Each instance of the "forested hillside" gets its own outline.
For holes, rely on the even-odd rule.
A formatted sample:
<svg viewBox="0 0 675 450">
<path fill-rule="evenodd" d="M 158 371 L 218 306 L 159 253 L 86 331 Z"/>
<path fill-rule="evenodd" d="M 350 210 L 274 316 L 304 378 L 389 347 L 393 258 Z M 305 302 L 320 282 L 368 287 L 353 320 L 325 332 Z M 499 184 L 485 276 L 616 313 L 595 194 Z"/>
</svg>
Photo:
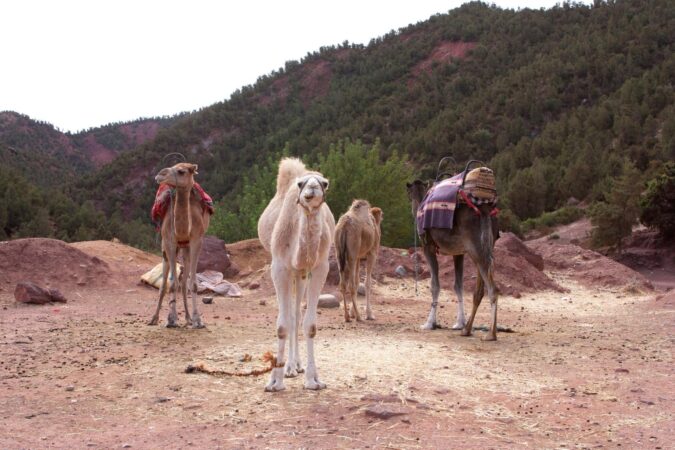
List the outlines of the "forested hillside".
<svg viewBox="0 0 675 450">
<path fill-rule="evenodd" d="M 344 43 L 309 53 L 301 62 L 294 61 L 234 93 L 230 99 L 187 115 L 149 141 L 67 188 L 68 196 L 80 204 L 89 200 L 107 216 L 120 221 L 135 219 L 134 226 L 143 229 L 154 194 L 153 176 L 167 153 L 180 152 L 200 166 L 198 179 L 231 218 L 251 211 L 247 202 L 260 203 L 258 196 L 267 195 L 275 158 L 283 152 L 301 157 L 318 169 L 329 162 L 329 152 L 349 151 L 355 145 L 364 155 L 374 149 L 383 163 L 394 154 L 398 165 L 423 176 L 431 176 L 440 157 L 451 154 L 459 163 L 473 157 L 488 162 L 495 170 L 507 224 L 521 221 L 564 206 L 570 197 L 590 201 L 603 200 L 613 181 L 631 168 L 637 169 L 636 191 L 663 162 L 675 159 L 675 108 L 673 99 L 675 8 L 670 0 L 626 0 L 586 6 L 566 3 L 550 10 L 505 10 L 475 2 L 373 40 L 366 46 Z M 391 230 L 389 244 L 404 245 L 410 224 L 398 215 L 410 213 L 404 209 L 390 215 L 385 208 L 385 218 L 402 230 Z M 331 181 L 334 189 L 339 185 L 359 184 L 359 176 L 379 176 L 377 171 L 365 174 L 356 168 Z M 405 202 L 404 179 L 388 188 Z M 255 232 L 250 227 L 236 232 L 237 239 Z M 227 238 L 229 229 L 220 222 L 222 233 Z M 350 192 L 368 198 L 373 192 Z M 102 235 L 113 233 L 102 225 Z"/>
</svg>

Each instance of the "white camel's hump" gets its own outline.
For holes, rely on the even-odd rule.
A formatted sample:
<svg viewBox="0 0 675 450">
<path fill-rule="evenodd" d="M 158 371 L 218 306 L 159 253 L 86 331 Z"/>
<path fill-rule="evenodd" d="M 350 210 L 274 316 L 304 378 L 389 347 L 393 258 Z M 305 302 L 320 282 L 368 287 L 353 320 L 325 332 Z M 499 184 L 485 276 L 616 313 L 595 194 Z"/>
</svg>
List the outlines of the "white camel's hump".
<svg viewBox="0 0 675 450">
<path fill-rule="evenodd" d="M 307 172 L 304 164 L 298 158 L 285 158 L 280 161 L 277 180 L 277 187 L 276 189 L 277 195 L 285 195 L 291 183 L 298 177 Z"/>
</svg>

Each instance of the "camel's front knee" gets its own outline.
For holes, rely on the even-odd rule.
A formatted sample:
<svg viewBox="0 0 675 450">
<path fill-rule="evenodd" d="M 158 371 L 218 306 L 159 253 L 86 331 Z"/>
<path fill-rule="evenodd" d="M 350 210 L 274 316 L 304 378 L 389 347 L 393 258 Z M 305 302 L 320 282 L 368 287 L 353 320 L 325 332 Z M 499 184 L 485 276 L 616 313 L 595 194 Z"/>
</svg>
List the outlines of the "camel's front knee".
<svg viewBox="0 0 675 450">
<path fill-rule="evenodd" d="M 316 335 L 317 329 L 315 324 L 310 324 L 305 330 L 305 335 L 309 338 L 314 338 Z"/>
<path fill-rule="evenodd" d="M 280 339 L 286 339 L 287 335 L 287 331 L 285 327 L 283 326 L 279 326 L 277 329 L 277 337 Z"/>
</svg>

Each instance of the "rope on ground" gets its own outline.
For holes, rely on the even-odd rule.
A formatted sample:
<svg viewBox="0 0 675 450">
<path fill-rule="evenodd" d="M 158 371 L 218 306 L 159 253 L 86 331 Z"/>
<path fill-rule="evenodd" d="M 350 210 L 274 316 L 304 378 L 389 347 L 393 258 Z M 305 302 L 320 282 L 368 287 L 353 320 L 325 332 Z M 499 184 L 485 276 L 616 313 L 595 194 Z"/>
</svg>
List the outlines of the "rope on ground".
<svg viewBox="0 0 675 450">
<path fill-rule="evenodd" d="M 277 366 L 276 357 L 269 351 L 262 355 L 263 362 L 269 363 L 269 367 L 261 369 L 256 369 L 246 372 L 233 372 L 217 369 L 211 369 L 205 366 L 203 362 L 188 365 L 184 373 L 195 373 L 199 372 L 219 377 L 234 376 L 240 377 L 259 376 L 269 372 Z"/>
</svg>

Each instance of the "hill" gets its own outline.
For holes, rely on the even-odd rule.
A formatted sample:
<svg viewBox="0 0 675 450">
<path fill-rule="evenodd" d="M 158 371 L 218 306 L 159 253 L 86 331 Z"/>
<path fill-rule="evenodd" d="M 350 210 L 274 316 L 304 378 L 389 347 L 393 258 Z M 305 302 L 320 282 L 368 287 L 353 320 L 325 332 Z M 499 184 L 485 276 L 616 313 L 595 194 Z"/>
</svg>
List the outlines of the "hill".
<svg viewBox="0 0 675 450">
<path fill-rule="evenodd" d="M 91 172 L 112 161 L 119 155 L 155 138 L 160 129 L 168 128 L 177 118 L 163 118 L 141 119 L 131 122 L 111 124 L 79 132 L 74 134 L 62 132 L 49 123 L 36 121 L 25 115 L 10 111 L 2 111 L 0 115 L 0 166 L 11 168 L 31 179 L 38 185 L 43 187 L 59 185 L 70 182 L 76 174 Z M 34 177 L 35 173 L 41 176 Z"/>
<path fill-rule="evenodd" d="M 431 175 L 440 156 L 452 155 L 460 164 L 472 157 L 488 162 L 496 171 L 502 206 L 510 217 L 523 220 L 563 206 L 569 198 L 600 200 L 612 180 L 622 174 L 626 162 L 645 174 L 664 161 L 675 159 L 675 96 L 672 83 L 675 73 L 673 5 L 669 0 L 596 2 L 593 7 L 566 3 L 548 10 L 502 10 L 476 1 L 373 40 L 367 45 L 341 44 L 322 48 L 267 75 L 234 93 L 231 98 L 180 118 L 156 137 L 123 154 L 97 171 L 78 179 L 68 190 L 68 197 L 80 205 L 93 200 L 93 207 L 118 224 L 134 220 L 134 230 L 148 234 L 147 216 L 155 188 L 153 178 L 168 153 L 179 152 L 200 166 L 199 181 L 215 199 L 227 198 L 219 207 L 235 217 L 250 206 L 241 194 L 245 184 L 253 183 L 262 167 L 273 173 L 273 162 L 282 151 L 299 156 L 317 168 L 333 146 L 339 150 L 345 141 L 363 143 L 363 152 L 375 145 L 382 161 L 395 154 L 406 156 L 415 170 L 423 176 Z M 387 218 L 410 226 L 403 210 Z M 331 180 L 334 187 L 355 182 L 350 178 Z M 98 237 L 109 237 L 113 232 L 101 224 Z M 253 230 L 244 230 L 237 238 L 246 238 Z M 357 196 L 369 197 L 372 192 L 353 192 Z M 642 188 L 642 179 L 636 181 L 637 191 Z M 359 171 L 347 171 L 353 179 Z M 405 245 L 399 240 L 388 245 Z M 406 228 L 399 235 L 411 235 Z"/>
</svg>

